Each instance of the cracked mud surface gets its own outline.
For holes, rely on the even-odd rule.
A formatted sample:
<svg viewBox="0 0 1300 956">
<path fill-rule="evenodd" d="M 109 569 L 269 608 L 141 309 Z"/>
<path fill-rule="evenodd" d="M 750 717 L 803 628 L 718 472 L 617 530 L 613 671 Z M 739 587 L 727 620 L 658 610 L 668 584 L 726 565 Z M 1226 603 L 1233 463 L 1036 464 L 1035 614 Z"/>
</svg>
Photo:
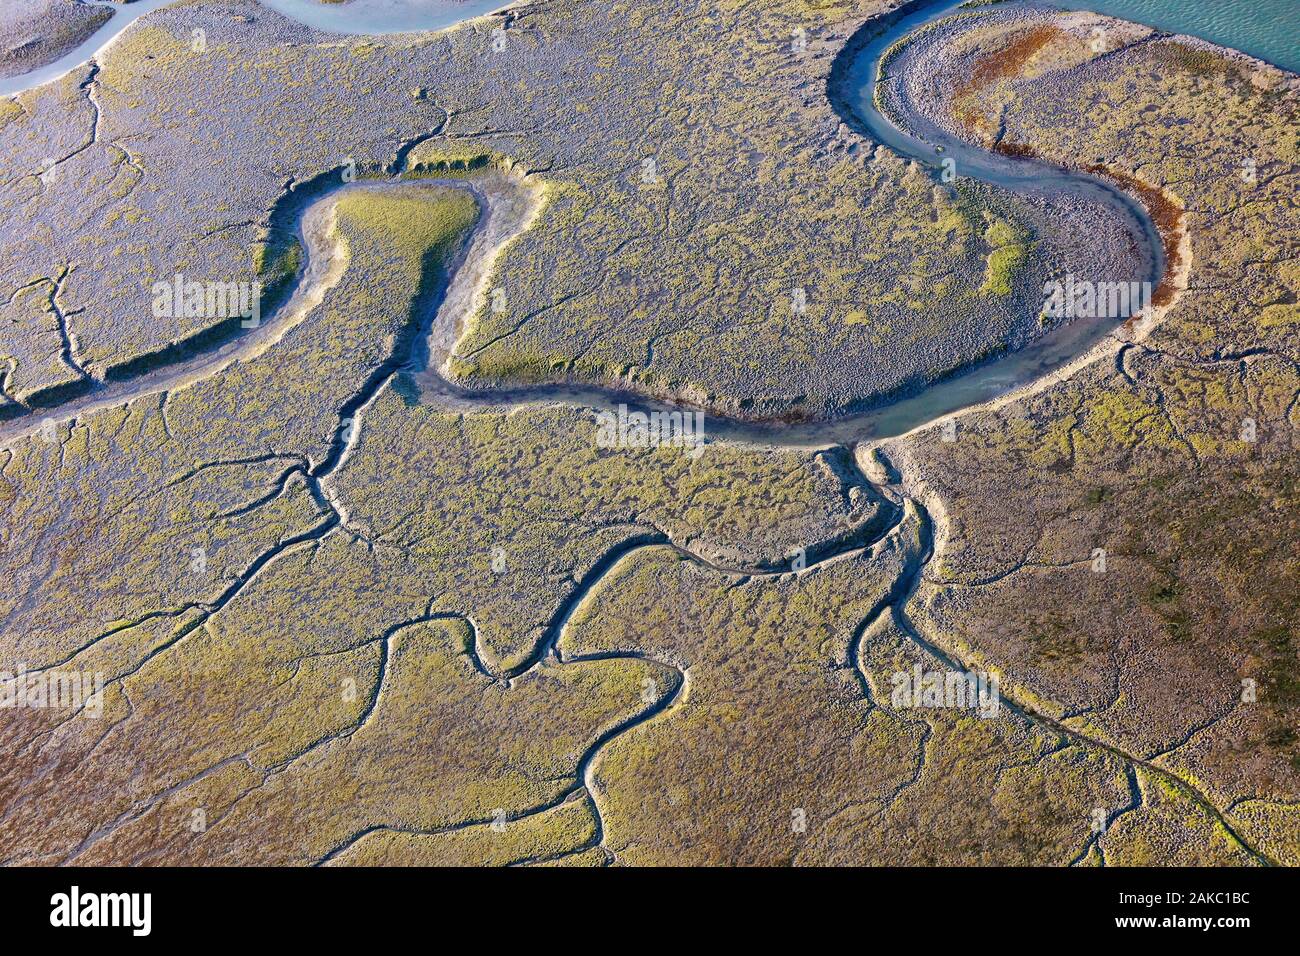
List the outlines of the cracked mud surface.
<svg viewBox="0 0 1300 956">
<path fill-rule="evenodd" d="M 5 708 L 0 735 L 20 770 L 0 782 L 0 841 L 6 863 L 549 864 L 1286 864 L 1298 862 L 1295 434 L 1300 377 L 1295 315 L 1295 77 L 1218 48 L 1092 17 L 1001 4 L 942 26 L 904 53 L 962 96 L 910 100 L 918 116 L 972 144 L 1109 179 L 1141 202 L 1167 236 L 1173 293 L 1152 322 L 1126 328 L 1032 385 L 897 436 L 866 441 L 739 420 L 841 411 L 948 363 L 937 343 L 980 302 L 1006 337 L 1044 276 L 1088 261 L 1040 241 L 1005 297 L 989 296 L 983 222 L 1048 223 L 1013 194 L 951 188 L 836 121 L 824 90 L 834 53 L 885 5 L 849 4 L 820 11 L 809 57 L 792 61 L 768 39 L 745 51 L 735 69 L 785 71 L 743 106 L 726 99 L 701 120 L 694 85 L 556 116 L 539 89 L 507 102 L 498 92 L 509 73 L 485 58 L 494 23 L 513 37 L 504 61 L 527 73 L 584 48 L 598 68 L 556 86 L 573 103 L 588 104 L 638 47 L 614 50 L 602 6 L 540 3 L 437 35 L 328 39 L 245 3 L 151 14 L 85 70 L 7 102 L 4 202 L 10 325 L 0 466 L 3 668 L 102 674 L 102 712 Z M 327 70 L 368 97 L 324 127 L 287 118 L 260 161 L 195 139 L 236 120 L 189 117 L 155 85 L 160 70 L 247 113 L 224 129 L 266 138 L 267 77 Z M 216 337 L 203 327 L 139 323 L 140 275 L 238 275 L 256 260 L 282 298 L 259 328 Z M 632 393 L 707 404 L 703 448 L 601 448 L 593 412 Z M 643 93 L 671 82 L 696 30 L 808 18 L 775 1 L 745 14 L 686 4 L 661 10 L 684 38 L 630 69 Z M 892 694 L 892 678 L 917 669 L 997 674 L 997 711 L 908 707 Z M 858 289 L 820 298 L 809 321 L 738 302 L 779 297 L 787 271 Z M 194 67 L 175 46 L 184 24 L 243 31 L 213 54 L 248 74 Z M 778 153 L 743 123 L 791 95 L 805 103 Z M 747 153 L 759 176 L 746 203 L 723 213 L 739 172 L 714 160 Z M 861 231 L 836 232 L 848 211 L 888 225 L 901 258 Z M 1197 155 L 1258 156 L 1252 181 Z M 657 183 L 635 183 L 649 141 L 664 159 Z M 702 315 L 725 317 L 743 336 L 695 327 Z M 1103 53 L 1088 46 L 1099 22 L 1116 38 Z M 1060 103 L 1088 104 L 1089 116 L 1062 123 Z M 629 6 L 616 17 L 634 39 L 642 13 Z M 340 186 L 349 159 L 363 178 Z"/>
</svg>

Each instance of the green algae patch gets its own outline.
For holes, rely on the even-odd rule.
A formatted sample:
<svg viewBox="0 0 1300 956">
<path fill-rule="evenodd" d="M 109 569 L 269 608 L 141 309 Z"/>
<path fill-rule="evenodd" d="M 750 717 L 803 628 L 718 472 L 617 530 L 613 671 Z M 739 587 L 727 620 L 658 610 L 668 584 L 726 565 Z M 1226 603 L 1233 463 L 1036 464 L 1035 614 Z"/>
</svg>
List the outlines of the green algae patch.
<svg viewBox="0 0 1300 956">
<path fill-rule="evenodd" d="M 506 170 L 512 166 L 511 160 L 500 154 L 488 151 L 458 148 L 454 144 L 429 142 L 419 144 L 411 149 L 406 156 L 405 171 L 407 175 L 433 177 L 465 175 L 490 168 Z"/>
<path fill-rule="evenodd" d="M 296 236 L 283 243 L 261 242 L 253 247 L 252 258 L 253 270 L 263 286 L 263 309 L 274 309 L 282 303 L 287 292 L 298 275 L 303 263 L 303 248 Z"/>
<path fill-rule="evenodd" d="M 395 189 L 390 191 L 370 190 L 355 191 L 341 197 L 336 206 L 341 230 L 366 242 L 374 241 L 380 247 L 367 254 L 368 260 L 395 264 L 389 257 L 395 255 L 409 267 L 431 257 L 441 259 L 446 257 L 478 218 L 479 208 L 473 197 L 460 190 L 442 190 L 436 191 Z"/>
<path fill-rule="evenodd" d="M 1004 219 L 999 218 L 992 221 L 983 237 L 992 249 L 986 260 L 985 276 L 979 294 L 1003 297 L 1011 294 L 1015 275 L 1028 259 L 1028 242 L 1031 237 L 1028 231 Z"/>
<path fill-rule="evenodd" d="M 253 249 L 253 266 L 256 273 L 265 285 L 291 278 L 296 274 L 302 263 L 302 247 L 300 242 L 295 239 L 278 249 L 269 243 L 260 243 Z"/>
</svg>

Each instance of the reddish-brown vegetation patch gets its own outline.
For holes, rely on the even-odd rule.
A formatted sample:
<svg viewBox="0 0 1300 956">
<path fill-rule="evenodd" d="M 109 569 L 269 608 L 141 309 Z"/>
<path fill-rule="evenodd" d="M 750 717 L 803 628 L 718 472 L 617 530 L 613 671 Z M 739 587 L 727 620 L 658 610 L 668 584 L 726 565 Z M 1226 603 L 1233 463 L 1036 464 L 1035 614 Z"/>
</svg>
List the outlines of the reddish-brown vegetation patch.
<svg viewBox="0 0 1300 956">
<path fill-rule="evenodd" d="M 1146 209 L 1159 233 L 1165 257 L 1165 269 L 1152 296 L 1152 306 L 1167 306 L 1173 300 L 1174 290 L 1172 277 L 1182 263 L 1183 210 L 1176 200 L 1162 189 L 1146 183 L 1129 174 L 1114 170 L 1101 164 L 1087 164 L 1082 167 L 1085 171 L 1111 182 L 1136 197 Z M 993 145 L 993 150 L 1000 154 L 1017 158 L 1038 158 L 1040 154 L 1032 145 L 1003 140 Z"/>
<path fill-rule="evenodd" d="M 983 118 L 977 107 L 978 94 L 987 87 L 1001 80 L 1016 76 L 1022 71 L 1026 63 L 1044 47 L 1058 37 L 1066 36 L 1064 31 L 1054 26 L 1044 25 L 1033 27 L 1001 49 L 979 59 L 973 69 L 969 80 L 955 89 L 955 117 L 966 127 L 976 129 Z"/>
<path fill-rule="evenodd" d="M 1028 61 L 1050 42 L 1067 34 L 1057 26 L 1042 25 L 1032 28 L 1000 50 L 981 59 L 972 71 L 970 86 L 977 91 L 996 81 L 1018 75 Z"/>
<path fill-rule="evenodd" d="M 1174 291 L 1171 278 L 1181 264 L 1183 228 L 1182 209 L 1172 197 L 1161 189 L 1143 182 L 1131 175 L 1113 170 L 1100 164 L 1091 164 L 1084 167 L 1086 171 L 1110 180 L 1137 197 L 1146 208 L 1160 235 L 1166 261 L 1165 270 L 1152 297 L 1152 304 L 1158 306 L 1168 305 L 1172 301 Z"/>
</svg>

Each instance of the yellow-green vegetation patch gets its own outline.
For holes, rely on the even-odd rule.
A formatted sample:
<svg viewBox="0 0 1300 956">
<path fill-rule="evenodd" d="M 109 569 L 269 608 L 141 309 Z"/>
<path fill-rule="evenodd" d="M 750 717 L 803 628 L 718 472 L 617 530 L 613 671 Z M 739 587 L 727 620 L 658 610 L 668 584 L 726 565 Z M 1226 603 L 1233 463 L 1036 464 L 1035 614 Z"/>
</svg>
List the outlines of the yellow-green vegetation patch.
<svg viewBox="0 0 1300 956">
<path fill-rule="evenodd" d="M 462 190 L 396 189 L 389 190 L 369 189 L 352 191 L 342 196 L 337 203 L 337 213 L 344 228 L 358 231 L 362 239 L 379 244 L 374 261 L 388 263 L 385 253 L 395 254 L 406 267 L 404 278 L 412 278 L 411 268 L 420 269 L 428 258 L 441 259 L 460 241 L 479 216 L 479 207 L 474 198 Z"/>
<path fill-rule="evenodd" d="M 1225 827 L 1202 807 L 1189 800 L 1185 792 L 1162 777 L 1139 768 L 1136 772 L 1141 795 L 1141 805 L 1116 817 L 1099 842 L 1109 866 L 1212 866 L 1255 865 L 1255 861 Z"/>
<path fill-rule="evenodd" d="M 253 267 L 256 274 L 266 287 L 278 285 L 292 279 L 301 267 L 303 260 L 303 251 L 300 241 L 295 237 L 281 247 L 273 249 L 270 243 L 264 242 L 255 245 L 253 251 Z"/>
<path fill-rule="evenodd" d="M 447 176 L 462 175 L 491 168 L 508 169 L 512 163 L 507 157 L 491 152 L 458 147 L 454 144 L 432 140 L 418 144 L 407 153 L 405 171 L 408 175 L 423 176 Z"/>
<path fill-rule="evenodd" d="M 347 851 L 332 860 L 331 865 L 398 866 L 495 866 L 559 860 L 582 853 L 587 845 L 595 842 L 597 835 L 595 810 L 588 798 L 579 797 L 567 801 L 552 809 L 542 811 L 514 820 L 507 820 L 504 813 L 499 820 L 441 834 L 424 834 L 382 830 L 369 834 Z"/>
<path fill-rule="evenodd" d="M 980 294 L 1000 297 L 1011 295 L 1013 279 L 1017 272 L 1027 261 L 1030 235 L 1028 231 L 1002 218 L 995 218 L 989 225 L 984 234 L 984 238 L 991 250 L 986 259 L 984 280 L 980 287 Z"/>
<path fill-rule="evenodd" d="M 1293 802 L 1273 802 L 1266 800 L 1247 799 L 1237 804 L 1233 809 L 1233 818 L 1247 835 L 1269 851 L 1277 861 L 1289 866 L 1300 866 L 1300 804 Z"/>
<path fill-rule="evenodd" d="M 2 130 L 11 122 L 23 114 L 23 109 L 16 99 L 8 98 L 0 99 L 0 130 Z"/>
</svg>

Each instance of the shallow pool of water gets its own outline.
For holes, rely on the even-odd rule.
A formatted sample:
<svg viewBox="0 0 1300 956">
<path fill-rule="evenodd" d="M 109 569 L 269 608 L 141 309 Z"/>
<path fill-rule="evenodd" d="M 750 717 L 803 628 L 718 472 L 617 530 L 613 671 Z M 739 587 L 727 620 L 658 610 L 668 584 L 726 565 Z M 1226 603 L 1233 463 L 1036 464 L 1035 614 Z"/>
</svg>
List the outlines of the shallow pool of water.
<svg viewBox="0 0 1300 956">
<path fill-rule="evenodd" d="M 318 0 L 260 0 L 262 5 L 323 31 L 344 34 L 382 34 L 446 29 L 462 21 L 494 12 L 510 5 L 511 0 L 352 0 L 346 3 L 323 3 Z"/>
<path fill-rule="evenodd" d="M 369 35 L 442 30 L 473 18 L 493 13 L 511 5 L 514 0 L 352 0 L 343 4 L 322 3 L 317 0 L 259 0 L 261 5 L 327 33 Z M 124 6 L 113 5 L 114 15 L 86 39 L 49 64 L 19 75 L 0 79 L 0 96 L 14 95 L 59 78 L 98 55 L 139 18 L 179 0 L 136 0 Z M 91 0 L 98 5 L 105 5 L 107 0 Z"/>
</svg>

